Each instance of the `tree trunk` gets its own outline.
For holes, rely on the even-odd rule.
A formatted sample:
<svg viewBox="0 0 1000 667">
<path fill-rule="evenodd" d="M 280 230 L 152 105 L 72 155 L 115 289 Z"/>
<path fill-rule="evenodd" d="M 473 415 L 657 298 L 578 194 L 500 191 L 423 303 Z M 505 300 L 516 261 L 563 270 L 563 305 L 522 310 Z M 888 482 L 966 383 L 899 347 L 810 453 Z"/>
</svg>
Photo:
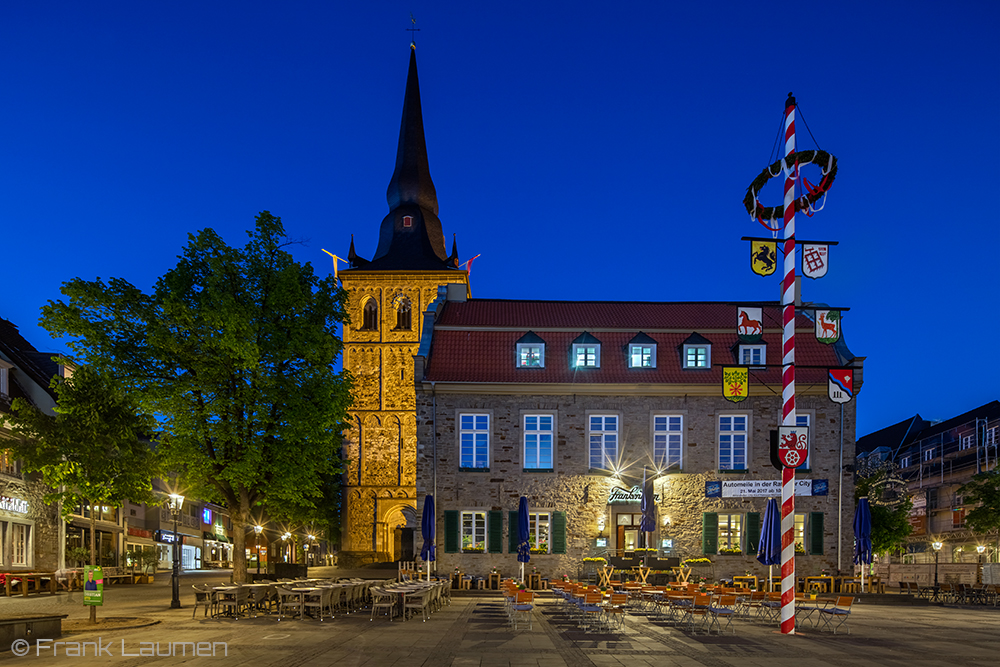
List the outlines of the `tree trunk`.
<svg viewBox="0 0 1000 667">
<path fill-rule="evenodd" d="M 96 545 L 96 518 L 94 505 L 91 502 L 90 509 L 90 563 L 91 567 L 96 567 L 96 556 L 97 552 Z M 89 608 L 89 623 L 96 623 L 96 606 L 92 604 Z"/>
<path fill-rule="evenodd" d="M 232 512 L 231 516 L 233 528 L 232 534 L 233 546 L 233 581 L 247 583 L 247 566 L 245 540 L 247 523 L 246 519 L 249 515 L 249 506 L 245 499 L 241 499 L 239 508 Z"/>
</svg>

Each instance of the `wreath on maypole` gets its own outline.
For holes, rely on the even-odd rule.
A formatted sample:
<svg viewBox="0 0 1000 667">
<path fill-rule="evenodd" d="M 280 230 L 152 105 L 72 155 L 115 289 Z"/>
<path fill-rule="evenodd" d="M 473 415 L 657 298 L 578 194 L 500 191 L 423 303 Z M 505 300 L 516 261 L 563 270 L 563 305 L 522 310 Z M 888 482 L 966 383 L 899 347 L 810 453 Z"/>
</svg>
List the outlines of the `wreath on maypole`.
<svg viewBox="0 0 1000 667">
<path fill-rule="evenodd" d="M 823 176 L 818 185 L 814 185 L 805 178 L 801 179 L 808 193 L 795 200 L 795 213 L 804 212 L 810 216 L 821 208 L 815 208 L 815 204 L 826 195 L 836 176 L 838 167 L 836 157 L 822 150 L 806 150 L 792 153 L 764 169 L 754 180 L 747 189 L 746 195 L 743 201 L 750 216 L 764 224 L 784 219 L 784 205 L 765 207 L 758 202 L 757 195 L 769 179 L 778 176 L 783 172 L 788 173 L 796 169 L 796 163 L 800 167 L 806 164 L 815 164 L 822 169 Z"/>
</svg>

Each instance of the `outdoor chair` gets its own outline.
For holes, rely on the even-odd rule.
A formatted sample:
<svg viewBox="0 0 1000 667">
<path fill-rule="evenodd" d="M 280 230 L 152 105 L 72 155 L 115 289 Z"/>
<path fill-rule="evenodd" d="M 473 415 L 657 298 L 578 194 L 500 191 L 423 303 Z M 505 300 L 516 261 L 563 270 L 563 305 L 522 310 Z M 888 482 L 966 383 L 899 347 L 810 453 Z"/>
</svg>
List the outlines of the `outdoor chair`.
<svg viewBox="0 0 1000 667">
<path fill-rule="evenodd" d="M 604 611 L 607 628 L 615 627 L 620 631 L 624 630 L 627 602 L 627 595 L 623 593 L 613 593 L 609 602 L 604 605 Z"/>
<path fill-rule="evenodd" d="M 228 592 L 218 600 L 218 605 L 224 614 L 228 609 L 232 609 L 234 618 L 238 619 L 240 615 L 241 611 L 246 611 L 249 607 L 249 589 L 240 585 L 234 592 Z"/>
<path fill-rule="evenodd" d="M 299 593 L 291 590 L 282 586 L 277 586 L 276 591 L 279 599 L 278 612 L 278 621 L 280 621 L 287 611 L 297 612 L 301 617 L 302 607 L 302 600 Z"/>
<path fill-rule="evenodd" d="M 390 622 L 395 614 L 396 604 L 396 594 L 383 589 L 379 587 L 372 587 L 371 620 L 373 621 L 377 611 L 384 610 Z"/>
<path fill-rule="evenodd" d="M 781 592 L 765 593 L 765 599 L 761 601 L 757 616 L 757 618 L 769 623 L 777 621 L 780 617 L 782 603 L 781 602 Z"/>
<path fill-rule="evenodd" d="M 826 604 L 821 604 L 815 600 L 797 600 L 795 604 L 795 608 L 796 624 L 803 624 L 808 621 L 814 614 L 818 617 L 811 622 L 814 626 L 819 623 L 818 612 L 825 608 Z"/>
<path fill-rule="evenodd" d="M 519 620 L 523 619 L 527 619 L 529 626 L 529 630 L 532 628 L 533 612 L 533 592 L 528 590 L 518 592 L 513 607 L 513 615 L 512 619 L 514 631 L 518 629 Z"/>
<path fill-rule="evenodd" d="M 405 601 L 403 609 L 404 615 L 404 620 L 407 620 L 407 610 L 420 610 L 423 622 L 429 619 L 429 603 L 431 595 L 431 590 L 424 590 L 419 592 L 409 594 L 405 597 Z"/>
<path fill-rule="evenodd" d="M 322 623 L 324 610 L 329 611 L 332 619 L 333 615 L 330 605 L 331 594 L 332 590 L 328 588 L 321 588 L 318 592 L 308 593 L 303 597 L 303 610 L 317 609 L 319 618 Z"/>
<path fill-rule="evenodd" d="M 851 608 L 854 598 L 841 596 L 837 598 L 835 606 L 819 610 L 819 617 L 824 623 L 822 630 L 830 629 L 835 635 L 839 628 L 843 627 L 847 628 L 847 633 L 850 634 L 849 626 L 846 625 L 851 612 Z"/>
<path fill-rule="evenodd" d="M 736 616 L 736 603 L 737 599 L 735 595 L 723 595 L 709 608 L 710 618 L 710 622 L 708 632 L 710 634 L 713 627 L 718 630 L 719 634 L 722 634 L 732 626 L 732 621 Z M 726 619 L 726 624 L 724 629 L 721 624 L 721 619 Z M 733 634 L 735 634 L 735 628 L 733 628 Z"/>
<path fill-rule="evenodd" d="M 192 614 L 192 618 L 195 618 L 197 609 L 200 605 L 205 608 L 203 617 L 207 617 L 210 611 L 214 617 L 217 612 L 218 603 L 216 593 L 207 586 L 192 585 L 195 592 L 195 605 Z"/>
<path fill-rule="evenodd" d="M 696 618 L 699 622 L 698 627 L 708 630 L 704 627 L 709 623 L 711 603 L 711 597 L 706 594 L 696 594 L 693 604 L 684 609 L 686 623 L 684 629 L 689 630 L 694 634 L 697 634 L 695 624 Z"/>
</svg>

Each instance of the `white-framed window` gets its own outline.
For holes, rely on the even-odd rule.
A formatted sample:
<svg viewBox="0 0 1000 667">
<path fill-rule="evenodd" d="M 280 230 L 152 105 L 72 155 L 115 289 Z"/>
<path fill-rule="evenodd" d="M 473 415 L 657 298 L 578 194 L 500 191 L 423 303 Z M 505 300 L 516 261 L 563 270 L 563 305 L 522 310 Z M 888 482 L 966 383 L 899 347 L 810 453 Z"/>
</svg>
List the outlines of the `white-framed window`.
<svg viewBox="0 0 1000 667">
<path fill-rule="evenodd" d="M 719 415 L 719 469 L 726 470 L 745 470 L 747 466 L 747 425 L 748 419 L 746 415 Z"/>
<path fill-rule="evenodd" d="M 476 553 L 485 552 L 486 548 L 486 513 L 482 511 L 463 511 L 461 515 L 462 537 L 462 551 L 467 552 Z"/>
<path fill-rule="evenodd" d="M 969 449 L 973 447 L 974 443 L 975 436 L 971 434 L 970 435 L 962 436 L 960 440 L 960 450 L 964 450 Z"/>
<path fill-rule="evenodd" d="M 726 550 L 742 550 L 743 514 L 720 514 L 718 516 L 718 548 L 720 553 Z"/>
<path fill-rule="evenodd" d="M 923 461 L 926 462 L 932 461 L 935 457 L 935 447 L 931 447 L 923 451 Z"/>
<path fill-rule="evenodd" d="M 706 369 L 711 367 L 711 346 L 704 344 L 686 344 L 683 346 L 684 368 L 691 369 Z"/>
<path fill-rule="evenodd" d="M 529 545 L 533 553 L 551 553 L 550 527 L 551 523 L 550 513 L 546 512 L 529 513 Z"/>
<path fill-rule="evenodd" d="M 553 469 L 553 415 L 524 415 L 524 469 Z"/>
<path fill-rule="evenodd" d="M 460 424 L 460 468 L 489 468 L 489 414 L 460 414 L 459 418 Z"/>
<path fill-rule="evenodd" d="M 600 367 L 600 344 L 590 343 L 574 343 L 572 349 L 575 368 L 596 368 Z"/>
<path fill-rule="evenodd" d="M 808 469 L 810 468 L 810 458 L 812 447 L 812 442 L 814 434 L 811 428 L 811 415 L 808 413 L 796 412 L 796 426 L 805 427 L 808 429 L 808 448 L 805 463 L 800 467 Z"/>
<path fill-rule="evenodd" d="M 517 343 L 516 348 L 517 355 L 516 362 L 517 366 L 523 368 L 543 368 L 545 364 L 545 347 L 544 343 Z"/>
<path fill-rule="evenodd" d="M 9 394 L 9 378 L 8 380 L 9 369 L 5 362 L 0 359 L 0 394 L 5 396 Z"/>
<path fill-rule="evenodd" d="M 25 566 L 29 565 L 29 545 L 30 527 L 26 525 L 17 523 L 10 523 L 11 537 L 10 536 L 11 550 L 11 566 Z"/>
<path fill-rule="evenodd" d="M 616 469 L 618 457 L 618 415 L 590 415 L 589 421 L 590 469 Z"/>
<path fill-rule="evenodd" d="M 766 344 L 741 344 L 739 347 L 739 362 L 741 365 L 754 366 L 764 366 L 766 363 Z"/>
<path fill-rule="evenodd" d="M 910 456 L 908 455 L 900 458 L 900 467 L 903 468 L 909 467 L 910 463 Z"/>
<path fill-rule="evenodd" d="M 997 443 L 997 428 L 996 426 L 986 430 L 985 433 L 984 444 L 987 446 L 995 446 Z"/>
<path fill-rule="evenodd" d="M 683 415 L 653 415 L 653 454 L 654 464 L 659 470 L 680 469 L 682 465 Z"/>
<path fill-rule="evenodd" d="M 20 476 L 20 461 L 14 458 L 14 454 L 12 450 L 0 450 L 0 473 L 13 476 Z"/>
<path fill-rule="evenodd" d="M 629 345 L 629 367 L 634 368 L 656 368 L 656 344 L 641 344 L 633 343 Z"/>
</svg>

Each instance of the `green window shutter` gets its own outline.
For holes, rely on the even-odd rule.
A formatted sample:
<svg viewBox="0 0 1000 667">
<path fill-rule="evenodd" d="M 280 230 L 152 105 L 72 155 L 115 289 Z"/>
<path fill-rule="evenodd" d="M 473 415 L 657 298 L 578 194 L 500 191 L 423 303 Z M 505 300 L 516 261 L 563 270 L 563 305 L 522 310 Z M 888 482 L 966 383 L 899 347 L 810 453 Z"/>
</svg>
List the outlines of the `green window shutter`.
<svg viewBox="0 0 1000 667">
<path fill-rule="evenodd" d="M 745 553 L 750 554 L 754 554 L 758 553 L 760 540 L 761 528 L 761 518 L 759 513 L 755 512 L 749 512 L 746 516 L 746 530 L 747 536 Z"/>
<path fill-rule="evenodd" d="M 458 553 L 460 542 L 460 529 L 459 512 L 455 510 L 446 510 L 444 514 L 445 544 L 445 553 Z"/>
<path fill-rule="evenodd" d="M 566 512 L 552 512 L 552 546 L 551 553 L 558 554 L 567 554 L 566 528 Z"/>
<path fill-rule="evenodd" d="M 508 553 L 516 554 L 518 550 L 518 542 L 517 538 L 518 530 L 518 511 L 510 511 L 508 514 L 509 518 L 508 523 L 508 528 L 509 532 L 508 537 Z"/>
<path fill-rule="evenodd" d="M 488 511 L 487 522 L 487 527 L 488 539 L 487 548 L 489 553 L 502 553 L 502 534 L 503 530 L 502 511 Z"/>
<path fill-rule="evenodd" d="M 706 513 L 703 513 L 703 528 L 702 543 L 703 555 L 716 554 L 718 551 L 718 517 L 716 513 Z"/>
<path fill-rule="evenodd" d="M 809 551 L 810 555 L 822 555 L 824 552 L 824 512 L 811 512 L 809 519 L 810 544 Z"/>
</svg>

